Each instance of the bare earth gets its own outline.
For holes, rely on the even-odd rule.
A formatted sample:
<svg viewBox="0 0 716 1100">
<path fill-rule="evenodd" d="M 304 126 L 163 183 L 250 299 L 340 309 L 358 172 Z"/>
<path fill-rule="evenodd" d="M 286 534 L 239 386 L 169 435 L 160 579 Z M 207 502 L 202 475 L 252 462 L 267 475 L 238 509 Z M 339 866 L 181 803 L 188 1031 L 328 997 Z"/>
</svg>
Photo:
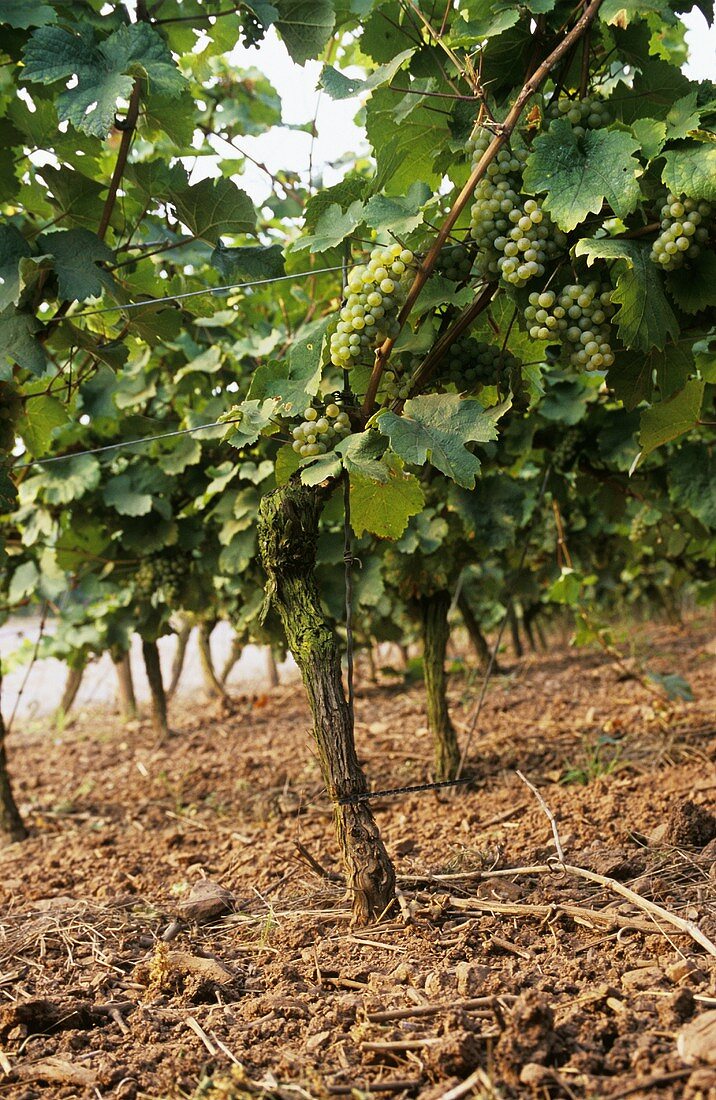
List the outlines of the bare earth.
<svg viewBox="0 0 716 1100">
<path fill-rule="evenodd" d="M 108 710 L 86 713 L 60 736 L 16 726 L 7 749 L 31 839 L 0 852 L 0 1096 L 21 1100 L 50 1097 L 171 1100 L 198 1095 L 212 1098 L 349 1096 L 352 1089 L 397 1096 L 441 1097 L 466 1080 L 453 1096 L 716 1099 L 716 1031 L 691 1054 L 688 1029 L 707 1026 L 716 1004 L 716 960 L 707 949 L 716 937 L 716 728 L 713 623 L 679 627 L 640 627 L 638 646 L 656 672 L 680 672 L 693 685 L 694 702 L 664 702 L 602 655 L 555 646 L 549 653 L 506 662 L 510 673 L 493 681 L 471 755 L 474 780 L 468 788 L 375 801 L 376 816 L 400 877 L 401 911 L 373 928 L 351 928 L 327 803 L 308 733 L 310 722 L 300 684 L 283 685 L 270 695 L 235 695 L 233 713 L 209 710 L 197 693 L 173 709 L 171 742 L 155 747 L 147 722 L 124 727 Z M 367 772 L 375 788 L 418 783 L 429 777 L 431 751 L 420 688 L 387 676 L 373 686 L 362 675 L 358 684 L 357 739 Z M 567 863 L 609 878 L 693 923 L 706 945 L 614 892 L 613 886 L 544 866 L 555 853 L 551 824 L 515 768 L 535 783 L 553 811 Z M 229 890 L 230 909 L 209 924 L 171 923 L 203 877 Z M 451 678 L 451 705 L 462 736 L 479 684 L 458 673 Z"/>
</svg>

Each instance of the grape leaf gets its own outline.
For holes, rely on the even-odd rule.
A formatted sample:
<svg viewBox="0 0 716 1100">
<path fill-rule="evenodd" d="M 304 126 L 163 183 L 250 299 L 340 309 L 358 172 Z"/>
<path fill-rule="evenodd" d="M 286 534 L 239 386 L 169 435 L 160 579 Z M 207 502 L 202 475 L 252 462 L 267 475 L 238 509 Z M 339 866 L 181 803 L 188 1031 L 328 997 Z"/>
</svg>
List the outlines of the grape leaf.
<svg viewBox="0 0 716 1100">
<path fill-rule="evenodd" d="M 27 561 L 18 566 L 13 573 L 8 590 L 8 600 L 11 604 L 35 593 L 40 576 L 39 571 L 34 561 Z"/>
<path fill-rule="evenodd" d="M 670 343 L 662 350 L 653 348 L 648 352 L 624 352 L 617 356 L 616 363 L 608 370 L 608 382 L 616 397 L 624 403 L 626 410 L 632 410 L 644 400 L 651 401 L 657 386 L 663 398 L 682 388 L 695 367 L 693 354 L 689 347 Z"/>
<path fill-rule="evenodd" d="M 202 449 L 199 440 L 189 435 L 186 435 L 170 442 L 174 445 L 168 454 L 161 455 L 157 460 L 158 466 L 164 473 L 172 476 L 183 473 L 186 468 L 201 461 Z"/>
<path fill-rule="evenodd" d="M 416 49 L 412 48 L 399 53 L 387 63 L 374 70 L 367 79 L 352 78 L 345 75 L 329 65 L 324 65 L 319 78 L 319 84 L 333 100 L 341 100 L 372 91 L 376 88 L 390 82 L 405 62 L 413 56 Z"/>
<path fill-rule="evenodd" d="M 697 92 L 694 91 L 676 101 L 666 117 L 667 135 L 667 140 L 672 141 L 686 138 L 691 131 L 698 129 L 700 122 L 702 111 L 697 105 Z"/>
<path fill-rule="evenodd" d="M 675 439 L 694 428 L 699 421 L 705 386 L 704 380 L 694 379 L 687 382 L 683 389 L 667 399 L 642 412 L 639 439 L 643 458 L 660 446 Z"/>
<path fill-rule="evenodd" d="M 682 75 L 678 68 L 664 61 L 654 59 L 639 63 L 639 71 L 634 78 L 632 86 L 619 82 L 609 98 L 610 109 L 626 123 L 631 124 L 636 118 L 647 117 L 658 119 L 665 119 L 676 101 L 690 92 L 692 88 L 690 81 Z"/>
<path fill-rule="evenodd" d="M 666 122 L 649 118 L 639 118 L 632 123 L 631 129 L 640 144 L 644 156 L 649 160 L 658 156 L 666 140 Z"/>
<path fill-rule="evenodd" d="M 281 361 L 273 360 L 258 367 L 253 376 L 248 396 L 252 399 L 262 400 L 271 398 L 280 400 L 280 406 L 288 415 L 299 410 L 317 393 L 321 377 L 323 344 L 331 319 L 327 318 L 311 325 L 302 338 L 293 344 L 287 358 Z"/>
<path fill-rule="evenodd" d="M 338 477 L 342 469 L 342 464 L 339 457 L 333 452 L 329 452 L 311 459 L 301 473 L 301 480 L 303 484 L 311 486 L 317 485 L 324 481 Z"/>
<path fill-rule="evenodd" d="M 679 268 L 667 274 L 667 288 L 680 309 L 689 314 L 693 314 L 712 307 L 716 307 L 716 254 L 712 251 L 702 250 L 697 258 L 690 261 L 688 267 Z"/>
<path fill-rule="evenodd" d="M 332 0 L 276 0 L 278 15 L 275 25 L 282 38 L 292 60 L 302 65 L 310 59 L 318 56 L 330 37 L 335 23 L 335 15 Z"/>
<path fill-rule="evenodd" d="M 254 234 L 256 227 L 256 212 L 249 196 L 229 179 L 212 180 L 207 178 L 197 184 L 172 193 L 171 200 L 181 221 L 194 236 L 215 245 L 221 234 Z"/>
<path fill-rule="evenodd" d="M 375 191 L 385 190 L 392 194 L 404 195 L 415 180 L 424 180 L 429 186 L 437 188 L 440 177 L 433 167 L 436 158 L 451 137 L 445 116 L 416 101 L 420 100 L 420 96 L 406 95 L 406 115 L 396 124 L 395 92 L 382 88 L 372 95 L 366 107 L 366 123 L 367 135 L 375 154 L 377 169 L 373 185 Z"/>
<path fill-rule="evenodd" d="M 357 537 L 366 531 L 379 537 L 393 540 L 399 538 L 406 528 L 410 517 L 419 513 L 424 506 L 425 498 L 419 482 L 415 476 L 404 471 L 402 462 L 393 456 L 393 460 L 385 463 L 387 478 L 383 480 L 375 480 L 356 470 L 349 474 L 351 525 Z"/>
<path fill-rule="evenodd" d="M 0 362 L 8 359 L 36 375 L 43 375 L 47 362 L 43 348 L 34 335 L 44 327 L 32 314 L 9 308 L 0 313 Z"/>
<path fill-rule="evenodd" d="M 381 461 L 386 449 L 385 440 L 381 434 L 373 430 L 369 430 L 350 435 L 336 445 L 335 450 L 343 456 L 343 464 L 350 474 L 359 473 L 373 480 L 380 481 L 386 481 L 389 475 L 385 463 Z"/>
<path fill-rule="evenodd" d="M 54 201 L 53 205 L 60 210 L 63 226 L 75 224 L 95 229 L 101 217 L 104 206 L 103 194 L 106 190 L 106 186 L 64 166 L 58 169 L 43 164 L 41 174 L 46 183 L 48 191 Z M 116 207 L 111 224 L 121 226 L 120 208 Z"/>
<path fill-rule="evenodd" d="M 263 280 L 282 276 L 285 272 L 282 246 L 275 244 L 267 247 L 263 246 L 226 247 L 220 240 L 211 255 L 211 263 L 219 272 L 223 280 Z"/>
<path fill-rule="evenodd" d="M 518 5 L 501 5 L 500 9 L 490 0 L 476 0 L 470 7 L 469 13 L 464 11 L 461 18 L 454 23 L 451 39 L 454 45 L 474 47 L 476 42 L 492 37 L 498 36 L 515 25 L 519 21 L 520 15 Z"/>
<path fill-rule="evenodd" d="M 42 469 L 42 473 L 35 479 L 42 487 L 45 501 L 49 504 L 66 504 L 81 497 L 98 486 L 101 478 L 101 468 L 97 459 L 89 455 L 65 458 L 61 463 L 54 464 Z"/>
<path fill-rule="evenodd" d="M 51 5 L 40 0 L 3 0 L 0 4 L 0 24 L 5 24 L 17 29 L 26 29 L 56 23 L 57 15 Z"/>
<path fill-rule="evenodd" d="M 509 400 L 486 410 L 477 399 L 464 399 L 455 394 L 430 394 L 407 400 L 401 417 L 390 411 L 383 412 L 376 421 L 380 431 L 389 437 L 392 450 L 408 463 L 422 465 L 427 461 L 464 488 L 473 488 L 481 463 L 465 446 L 470 442 L 488 442 L 497 439 L 496 423 L 510 406 Z"/>
<path fill-rule="evenodd" d="M 670 149 L 664 155 L 665 164 L 662 174 L 662 181 L 675 195 L 709 201 L 716 201 L 716 146 L 703 143 L 677 149 Z"/>
<path fill-rule="evenodd" d="M 17 425 L 17 431 L 24 441 L 29 452 L 36 457 L 47 451 L 56 428 L 68 423 L 69 419 L 64 403 L 55 397 L 48 395 L 37 395 L 24 402 L 24 412 Z"/>
<path fill-rule="evenodd" d="M 668 473 L 671 500 L 679 507 L 685 507 L 708 528 L 716 529 L 716 453 L 700 444 L 685 443 L 669 458 Z"/>
<path fill-rule="evenodd" d="M 223 440 L 239 450 L 256 442 L 263 430 L 270 425 L 280 403 L 276 398 L 269 398 L 263 401 L 246 399 L 241 405 L 227 413 L 227 419 L 237 419 L 238 423 L 229 425 Z"/>
<path fill-rule="evenodd" d="M 529 501 L 524 484 L 504 475 L 499 474 L 482 477 L 471 491 L 451 485 L 448 498 L 450 509 L 460 516 L 468 536 L 474 542 L 477 555 L 504 549 L 517 543 L 519 529 L 529 515 Z"/>
<path fill-rule="evenodd" d="M 314 233 L 300 238 L 291 245 L 291 252 L 309 250 L 313 253 L 320 253 L 341 243 L 363 221 L 364 205 L 360 200 L 355 200 L 344 213 L 337 203 L 331 204 L 320 216 L 317 222 Z"/>
<path fill-rule="evenodd" d="M 653 14 L 665 24 L 676 24 L 676 17 L 666 0 L 604 0 L 599 13 L 600 19 L 609 25 L 614 25 L 621 28 L 628 26 L 632 21 L 646 18 L 647 14 Z"/>
<path fill-rule="evenodd" d="M 102 495 L 104 501 L 108 506 L 112 507 L 121 515 L 136 517 L 146 515 L 151 511 L 153 503 L 152 496 L 139 490 L 136 486 L 131 472 L 127 471 L 109 479 L 104 487 Z"/>
<path fill-rule="evenodd" d="M 578 140 L 568 120 L 556 119 L 547 132 L 536 138 L 524 172 L 523 187 L 531 193 L 547 192 L 543 205 L 560 228 L 566 231 L 572 230 L 591 213 L 599 213 L 605 199 L 617 216 L 624 217 L 635 209 L 640 193 L 637 177 L 639 163 L 632 155 L 639 147 L 639 142 L 623 131 L 589 130 Z"/>
<path fill-rule="evenodd" d="M 393 196 L 375 195 L 370 198 L 365 208 L 364 221 L 371 229 L 390 231 L 398 237 L 402 237 L 408 234 L 424 221 L 424 214 L 421 208 L 432 195 L 432 190 L 426 183 L 414 181 L 404 196 L 399 195 Z"/>
<path fill-rule="evenodd" d="M 87 298 L 100 296 L 103 290 L 113 287 L 114 282 L 110 274 L 96 265 L 101 262 L 112 262 L 115 254 L 94 234 L 83 227 L 43 234 L 36 240 L 39 251 L 52 257 L 53 266 L 58 278 L 58 290 L 62 299 L 82 301 Z"/>
<path fill-rule="evenodd" d="M 665 296 L 660 275 L 650 258 L 651 244 L 635 240 L 606 239 L 581 239 L 574 249 L 576 256 L 586 256 L 589 267 L 598 259 L 618 260 L 616 285 L 611 299 L 620 306 L 614 318 L 621 338 L 626 347 L 648 350 L 652 347 L 663 348 L 669 336 L 676 337 L 679 331 L 678 322 Z"/>
<path fill-rule="evenodd" d="M 0 311 L 17 302 L 20 288 L 20 279 L 18 267 L 20 259 L 30 255 L 30 248 L 20 231 L 12 224 L 0 225 Z"/>
<path fill-rule="evenodd" d="M 72 77 L 76 78 L 76 85 L 61 93 L 56 100 L 59 121 L 70 121 L 75 129 L 103 138 L 113 126 L 118 99 L 129 99 L 136 78 L 147 78 L 153 92 L 167 96 L 178 96 L 186 85 L 164 41 L 156 31 L 145 22 L 121 26 L 98 45 L 88 36 L 82 36 L 56 26 L 43 26 L 34 31 L 25 48 L 23 80 L 45 84 Z"/>
</svg>

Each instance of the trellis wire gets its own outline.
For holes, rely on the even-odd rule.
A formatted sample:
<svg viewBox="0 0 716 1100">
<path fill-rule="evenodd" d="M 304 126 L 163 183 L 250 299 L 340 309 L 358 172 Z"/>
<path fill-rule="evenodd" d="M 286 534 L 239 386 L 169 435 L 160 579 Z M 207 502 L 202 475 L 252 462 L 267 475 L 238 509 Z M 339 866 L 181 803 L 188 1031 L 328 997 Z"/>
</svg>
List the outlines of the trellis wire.
<svg viewBox="0 0 716 1100">
<path fill-rule="evenodd" d="M 137 445 L 148 442 L 181 436 L 199 431 L 221 427 L 240 422 L 239 418 L 230 420 L 226 420 L 144 437 L 105 445 L 97 448 L 88 449 L 68 454 L 33 460 L 26 463 L 15 463 L 9 469 L 24 469 L 35 466 L 49 463 L 65 461 L 75 458 L 102 453 L 108 451 Z"/>
<path fill-rule="evenodd" d="M 235 290 L 267 285 L 300 278 L 304 279 L 315 275 L 334 272 L 342 269 L 341 265 L 283 275 L 264 279 L 224 285 L 217 287 L 208 287 L 201 290 L 184 292 L 174 295 L 169 295 L 138 302 L 134 302 L 84 311 L 66 316 L 69 321 L 82 317 L 108 313 L 123 312 L 130 310 L 151 307 L 164 302 L 180 301 L 197 296 L 208 295 L 214 295 Z"/>
</svg>

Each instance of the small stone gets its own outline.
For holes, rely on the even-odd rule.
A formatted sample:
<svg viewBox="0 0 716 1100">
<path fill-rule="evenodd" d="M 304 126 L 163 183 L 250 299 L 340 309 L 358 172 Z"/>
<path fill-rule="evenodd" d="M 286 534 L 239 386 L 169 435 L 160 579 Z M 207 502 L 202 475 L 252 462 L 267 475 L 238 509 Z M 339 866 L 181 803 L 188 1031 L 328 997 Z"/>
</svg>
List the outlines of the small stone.
<svg viewBox="0 0 716 1100">
<path fill-rule="evenodd" d="M 426 977 L 424 989 L 426 994 L 429 998 L 438 1000 L 443 998 L 447 994 L 453 995 L 455 991 L 455 983 L 453 974 L 443 970 L 436 970 L 428 973 Z"/>
<path fill-rule="evenodd" d="M 178 914 L 182 919 L 202 924 L 215 920 L 225 914 L 234 910 L 235 906 L 235 898 L 232 892 L 214 881 L 207 879 L 201 879 L 194 884 L 188 897 L 178 904 Z"/>
<path fill-rule="evenodd" d="M 700 985 L 708 980 L 708 976 L 699 966 L 695 960 L 689 958 L 687 959 L 682 959 L 667 968 L 666 974 L 670 981 L 674 983 L 686 982 L 690 985 Z"/>
<path fill-rule="evenodd" d="M 687 1065 L 691 1065 L 701 1062 L 710 1065 L 716 1065 L 716 1010 L 711 1010 L 702 1014 L 685 1026 L 677 1036 L 677 1050 L 680 1056 Z"/>
<path fill-rule="evenodd" d="M 459 962 L 455 969 L 458 995 L 465 998 L 472 998 L 483 992 L 485 984 L 490 974 L 490 967 L 469 962 Z"/>
<path fill-rule="evenodd" d="M 519 1082 L 533 1088 L 545 1087 L 554 1083 L 554 1072 L 550 1069 L 542 1065 L 535 1063 L 528 1063 L 523 1066 L 519 1076 Z"/>
<path fill-rule="evenodd" d="M 621 976 L 621 981 L 622 989 L 635 992 L 652 989 L 656 986 L 660 986 L 664 984 L 666 976 L 664 972 L 660 967 L 652 966 L 649 966 L 626 972 Z"/>
<path fill-rule="evenodd" d="M 310 1036 L 306 1039 L 305 1048 L 307 1053 L 312 1053 L 324 1045 L 331 1038 L 331 1032 L 326 1030 Z"/>
</svg>

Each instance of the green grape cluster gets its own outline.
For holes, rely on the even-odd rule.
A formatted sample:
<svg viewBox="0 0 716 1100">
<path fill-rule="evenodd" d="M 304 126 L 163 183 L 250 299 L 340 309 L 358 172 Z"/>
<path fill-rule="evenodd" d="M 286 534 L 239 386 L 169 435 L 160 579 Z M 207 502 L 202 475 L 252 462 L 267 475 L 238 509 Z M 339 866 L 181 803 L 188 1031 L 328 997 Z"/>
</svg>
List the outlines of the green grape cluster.
<svg viewBox="0 0 716 1100">
<path fill-rule="evenodd" d="M 510 371 L 519 365 L 518 360 L 510 353 L 498 347 L 475 339 L 468 335 L 463 335 L 452 344 L 444 359 L 441 373 L 445 381 L 452 382 L 461 393 L 473 390 L 479 385 L 496 384 L 499 372 Z"/>
<path fill-rule="evenodd" d="M 580 434 L 577 429 L 571 428 L 565 433 L 553 451 L 551 462 L 553 467 L 559 471 L 567 471 L 573 468 L 579 448 L 580 438 Z"/>
<path fill-rule="evenodd" d="M 668 272 L 682 266 L 685 258 L 694 259 L 699 255 L 700 248 L 709 238 L 709 227 L 703 223 L 709 220 L 712 212 L 711 205 L 704 201 L 699 202 L 687 197 L 679 198 L 670 192 L 661 210 L 661 232 L 653 244 L 650 259 Z"/>
<path fill-rule="evenodd" d="M 150 599 L 156 595 L 166 604 L 174 604 L 179 598 L 188 573 L 187 562 L 175 555 L 169 556 L 165 554 L 151 557 L 140 564 L 134 576 L 135 594 L 141 599 Z"/>
<path fill-rule="evenodd" d="M 354 268 L 343 291 L 345 301 L 336 330 L 331 336 L 330 347 L 331 363 L 342 369 L 349 369 L 359 363 L 371 363 L 373 350 L 381 345 L 386 338 L 396 336 L 399 331 L 397 317 L 406 293 L 406 285 L 411 278 L 410 267 L 414 262 L 413 252 L 397 243 L 387 247 L 377 247 L 372 250 L 369 263 Z"/>
<path fill-rule="evenodd" d="M 462 244 L 453 244 L 442 249 L 437 266 L 437 270 L 446 277 L 456 282 L 464 282 L 468 280 L 473 266 L 473 258 L 469 250 Z"/>
<path fill-rule="evenodd" d="M 412 358 L 407 366 L 396 357 L 391 362 L 390 367 L 384 371 L 381 381 L 385 397 L 388 401 L 405 400 L 409 397 L 411 375 L 419 364 L 420 360 L 416 358 Z"/>
<path fill-rule="evenodd" d="M 574 134 L 579 137 L 583 137 L 587 129 L 597 129 L 607 127 L 612 120 L 606 103 L 600 96 L 588 96 L 582 99 L 573 99 L 566 96 L 561 96 L 552 103 L 545 114 L 548 122 L 558 118 L 563 118 L 571 124 Z"/>
<path fill-rule="evenodd" d="M 642 541 L 648 533 L 648 526 L 646 520 L 648 509 L 644 506 L 636 514 L 631 521 L 629 533 L 629 540 L 636 543 Z"/>
<path fill-rule="evenodd" d="M 332 450 L 336 443 L 351 433 L 350 420 L 346 412 L 333 402 L 325 407 L 323 414 L 312 406 L 305 409 L 303 422 L 293 429 L 293 450 L 302 457 L 316 456 Z"/>
<path fill-rule="evenodd" d="M 477 265 L 481 274 L 486 277 L 500 275 L 504 281 L 518 287 L 524 286 L 528 281 L 545 273 L 545 263 L 566 247 L 567 238 L 552 222 L 542 206 L 542 199 L 525 198 L 520 195 L 521 174 L 529 152 L 524 148 L 502 148 L 487 169 L 485 177 L 476 186 L 471 214 L 471 234 L 479 249 Z M 474 165 L 480 160 L 491 139 L 489 132 L 483 130 L 471 142 Z"/>
<path fill-rule="evenodd" d="M 595 282 L 585 284 L 568 284 L 558 292 L 547 290 L 531 293 L 524 315 L 529 327 L 529 336 L 534 339 L 545 340 L 554 337 L 571 347 L 570 364 L 588 370 L 606 369 L 615 362 L 611 344 L 611 332 L 610 319 L 615 311 L 611 301 L 612 289 L 606 285 Z"/>
</svg>

